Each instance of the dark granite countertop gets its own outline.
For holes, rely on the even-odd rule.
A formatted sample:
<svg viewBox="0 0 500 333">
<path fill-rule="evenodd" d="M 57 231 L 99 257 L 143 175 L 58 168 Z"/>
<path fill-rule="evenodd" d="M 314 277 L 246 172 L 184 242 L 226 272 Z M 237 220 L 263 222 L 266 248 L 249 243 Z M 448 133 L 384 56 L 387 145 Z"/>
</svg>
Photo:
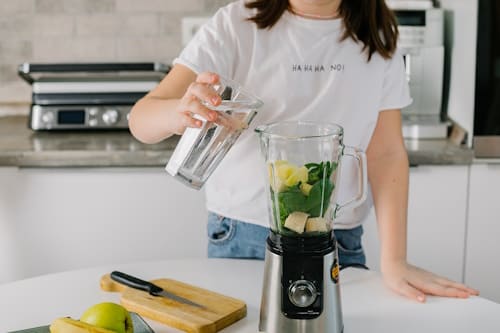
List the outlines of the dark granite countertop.
<svg viewBox="0 0 500 333">
<path fill-rule="evenodd" d="M 134 139 L 128 131 L 79 132 L 75 131 L 67 132 L 33 132 L 27 126 L 27 118 L 23 116 L 0 117 L 0 166 L 31 167 L 164 167 L 172 153 L 179 137 L 173 137 L 158 144 L 151 145 L 143 144 Z M 458 165 L 471 164 L 473 160 L 473 150 L 457 146 L 445 140 L 416 140 L 418 141 L 406 141 L 411 165 L 447 165 L 454 164 Z"/>
<path fill-rule="evenodd" d="M 456 145 L 450 141 L 443 139 L 434 139 L 432 140 L 406 140 L 405 142 L 411 166 L 426 165 L 468 165 L 473 163 L 474 157 L 474 151 L 470 148 Z"/>
<path fill-rule="evenodd" d="M 29 129 L 27 117 L 23 116 L 0 117 L 0 166 L 37 167 L 114 167 L 165 166 L 178 141 L 178 137 L 173 137 L 158 144 L 151 145 L 140 143 L 127 130 L 113 131 L 68 131 L 36 132 Z"/>
</svg>

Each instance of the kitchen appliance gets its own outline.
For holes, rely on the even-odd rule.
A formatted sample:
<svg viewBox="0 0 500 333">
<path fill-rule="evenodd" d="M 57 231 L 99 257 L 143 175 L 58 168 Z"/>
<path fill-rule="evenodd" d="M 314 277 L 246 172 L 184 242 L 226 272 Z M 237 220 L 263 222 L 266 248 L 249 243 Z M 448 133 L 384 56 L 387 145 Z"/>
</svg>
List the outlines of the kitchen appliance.
<svg viewBox="0 0 500 333">
<path fill-rule="evenodd" d="M 405 69 L 410 88 L 410 93 L 413 99 L 413 103 L 402 110 L 403 120 L 403 134 L 406 139 L 444 138 L 448 137 L 448 128 L 450 124 L 445 118 L 442 112 L 443 82 L 445 64 L 444 41 L 444 11 L 439 8 L 434 8 L 427 2 L 426 9 L 414 9 L 417 7 L 407 6 L 406 2 L 393 1 L 391 4 L 398 22 L 398 27 L 400 34 L 398 46 L 404 57 Z"/>
<path fill-rule="evenodd" d="M 270 226 L 270 231 L 267 242 L 259 327 L 259 331 L 271 333 L 343 333 L 343 323 L 339 283 L 339 265 L 337 247 L 332 227 L 334 219 L 342 210 L 357 207 L 365 200 L 367 191 L 366 156 L 362 151 L 343 145 L 343 129 L 335 124 L 304 122 L 283 122 L 258 127 L 256 131 L 260 138 L 260 143 L 268 174 L 266 195 L 268 199 Z M 341 161 L 344 155 L 354 158 L 358 162 L 359 192 L 357 197 L 344 205 L 338 205 L 337 200 Z"/>
<path fill-rule="evenodd" d="M 263 104 L 259 99 L 248 92 L 237 83 L 229 79 L 220 77 L 219 83 L 212 86 L 221 97 L 222 103 L 218 106 L 204 104 L 209 108 L 218 112 L 218 118 L 217 122 L 208 121 L 200 116 L 194 115 L 203 122 L 202 128 L 187 128 L 183 134 L 166 166 L 166 171 L 171 175 L 185 184 L 195 189 L 200 189 L 241 134 L 248 126 L 256 115 L 257 111 Z"/>
<path fill-rule="evenodd" d="M 432 0 L 386 0 L 387 5 L 391 8 L 416 9 L 414 10 L 428 9 L 433 8 L 434 4 Z"/>
<path fill-rule="evenodd" d="M 169 66 L 158 63 L 126 63 L 36 64 L 24 63 L 18 67 L 18 74 L 32 86 L 32 102 L 29 120 L 29 127 L 34 130 L 58 130 L 119 129 L 128 129 L 128 115 L 135 102 L 156 86 L 163 77 L 169 70 Z"/>
<path fill-rule="evenodd" d="M 476 74 L 475 108 L 474 119 L 474 126 L 473 145 L 476 157 L 483 158 L 496 158 L 500 157 L 500 38 L 500 5 L 499 1 L 491 0 L 480 0 L 478 11 L 477 57 Z"/>
<path fill-rule="evenodd" d="M 186 332 L 199 333 L 215 333 L 245 317 L 247 313 L 247 307 L 243 301 L 195 286 L 171 279 L 162 278 L 149 281 L 164 290 L 203 306 L 196 307 L 165 298 L 152 296 L 144 291 L 128 287 L 111 279 L 110 273 L 101 277 L 100 286 L 103 291 L 120 292 L 120 303 L 129 311 L 136 312 L 142 316 Z"/>
</svg>

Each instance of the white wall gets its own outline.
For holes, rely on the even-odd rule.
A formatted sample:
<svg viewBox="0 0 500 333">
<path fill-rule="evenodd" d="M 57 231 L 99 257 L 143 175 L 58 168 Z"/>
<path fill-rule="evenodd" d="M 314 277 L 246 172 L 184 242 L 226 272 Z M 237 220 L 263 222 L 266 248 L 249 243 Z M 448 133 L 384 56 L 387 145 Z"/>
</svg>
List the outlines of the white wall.
<svg viewBox="0 0 500 333">
<path fill-rule="evenodd" d="M 172 258 L 206 257 L 206 215 L 203 192 L 192 190 L 176 181 L 161 169 L 32 169 L 0 168 L 0 283 L 52 272 L 109 264 Z"/>
<path fill-rule="evenodd" d="M 463 281 L 465 244 L 468 179 L 468 166 L 462 165 L 454 166 L 421 166 L 410 169 L 410 182 L 409 186 L 407 259 L 410 263 L 440 275 L 456 281 Z M 363 241 L 368 265 L 371 269 L 379 270 L 380 255 L 376 221 L 373 210 L 364 225 L 365 233 Z"/>
<path fill-rule="evenodd" d="M 440 0 L 442 7 L 446 10 L 447 34 L 446 38 L 448 42 L 447 49 L 450 53 L 451 59 L 451 69 L 449 87 L 449 95 L 447 111 L 449 117 L 459 124 L 469 133 L 468 140 L 468 145 L 472 147 L 472 141 L 474 114 L 475 82 L 477 29 L 478 0 Z"/>
</svg>

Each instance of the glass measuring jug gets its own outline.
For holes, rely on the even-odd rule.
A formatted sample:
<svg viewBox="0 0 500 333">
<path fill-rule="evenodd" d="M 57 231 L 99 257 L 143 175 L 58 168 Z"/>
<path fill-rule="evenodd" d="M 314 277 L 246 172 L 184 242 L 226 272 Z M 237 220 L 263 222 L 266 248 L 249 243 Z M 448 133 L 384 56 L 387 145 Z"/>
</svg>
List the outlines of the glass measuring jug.
<svg viewBox="0 0 500 333">
<path fill-rule="evenodd" d="M 213 172 L 244 130 L 247 129 L 259 109 L 264 104 L 259 99 L 232 80 L 220 77 L 219 83 L 211 86 L 221 96 L 222 102 L 217 106 L 202 102 L 205 106 L 219 113 L 217 122 L 208 121 L 200 116 L 194 116 L 203 122 L 201 128 L 187 128 L 178 143 L 166 167 L 167 172 L 185 184 L 195 189 L 201 189 L 206 181 Z"/>
</svg>

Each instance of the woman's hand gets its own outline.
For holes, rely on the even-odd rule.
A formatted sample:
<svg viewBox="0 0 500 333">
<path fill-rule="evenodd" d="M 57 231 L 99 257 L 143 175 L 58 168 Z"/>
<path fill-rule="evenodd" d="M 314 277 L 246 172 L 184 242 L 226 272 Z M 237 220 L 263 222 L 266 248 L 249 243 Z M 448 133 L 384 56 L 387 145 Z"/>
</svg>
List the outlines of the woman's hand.
<svg viewBox="0 0 500 333">
<path fill-rule="evenodd" d="M 430 295 L 461 298 L 467 298 L 472 295 L 479 295 L 478 291 L 461 284 L 436 275 L 420 268 L 413 266 L 404 261 L 399 262 L 393 262 L 388 264 L 384 264 L 382 268 L 382 273 L 386 284 L 397 293 L 420 302 L 425 302 L 426 295 Z"/>
<path fill-rule="evenodd" d="M 174 117 L 171 118 L 171 129 L 176 134 L 182 134 L 188 126 L 189 127 L 198 128 L 202 126 L 202 121 L 194 117 L 196 114 L 209 121 L 216 121 L 218 117 L 217 112 L 211 110 L 202 104 L 202 102 L 216 106 L 221 103 L 221 97 L 209 86 L 219 82 L 219 77 L 216 73 L 205 72 L 198 75 L 195 82 L 191 83 L 182 97 L 174 111 Z"/>
</svg>

